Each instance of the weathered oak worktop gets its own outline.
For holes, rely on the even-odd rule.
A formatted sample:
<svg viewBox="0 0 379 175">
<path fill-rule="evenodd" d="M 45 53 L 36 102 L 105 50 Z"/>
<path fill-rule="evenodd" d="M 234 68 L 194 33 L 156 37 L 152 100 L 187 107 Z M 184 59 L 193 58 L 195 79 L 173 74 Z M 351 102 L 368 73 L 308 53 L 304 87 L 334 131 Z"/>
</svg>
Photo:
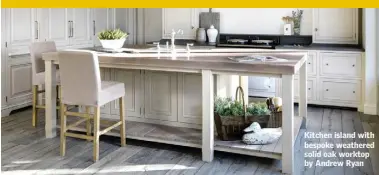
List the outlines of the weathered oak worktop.
<svg viewBox="0 0 379 175">
<path fill-rule="evenodd" d="M 282 159 L 282 172 L 292 174 L 294 170 L 294 152 L 293 145 L 301 122 L 295 122 L 294 111 L 294 74 L 299 72 L 299 116 L 303 121 L 303 126 L 306 126 L 307 86 L 306 87 L 307 78 L 306 74 L 307 70 L 306 62 L 307 58 L 307 53 L 301 52 L 273 52 L 269 50 L 257 52 L 246 53 L 242 53 L 238 50 L 229 49 L 230 53 L 219 53 L 212 51 L 197 53 L 179 53 L 174 54 L 168 53 L 143 53 L 143 49 L 139 48 L 132 53 L 110 53 L 98 52 L 100 67 L 116 69 L 129 69 L 175 72 L 196 73 L 201 75 L 201 92 L 195 92 L 201 95 L 201 129 L 202 137 L 201 146 L 204 161 L 212 161 L 214 150 L 218 150 L 250 155 Z M 283 134 L 280 140 L 274 145 L 270 145 L 259 147 L 250 147 L 245 149 L 236 144 L 230 144 L 226 147 L 218 147 L 219 143 L 215 144 L 214 127 L 214 110 L 213 103 L 214 95 L 213 75 L 225 75 L 223 74 L 236 75 L 256 75 L 282 78 L 283 103 L 282 110 L 283 121 L 282 126 Z M 43 58 L 45 62 L 46 76 L 46 123 L 45 127 L 46 131 L 46 137 L 50 138 L 56 136 L 56 93 L 55 88 L 56 82 L 55 78 L 56 70 L 55 64 L 59 64 L 59 53 L 55 52 L 53 53 L 44 53 Z M 284 59 L 287 61 L 262 61 L 236 62 L 227 58 L 238 56 L 249 56 L 252 55 L 269 56 Z M 175 100 L 176 96 L 169 100 Z M 175 135 L 175 131 L 169 134 Z M 240 148 L 233 148 L 234 145 Z"/>
</svg>

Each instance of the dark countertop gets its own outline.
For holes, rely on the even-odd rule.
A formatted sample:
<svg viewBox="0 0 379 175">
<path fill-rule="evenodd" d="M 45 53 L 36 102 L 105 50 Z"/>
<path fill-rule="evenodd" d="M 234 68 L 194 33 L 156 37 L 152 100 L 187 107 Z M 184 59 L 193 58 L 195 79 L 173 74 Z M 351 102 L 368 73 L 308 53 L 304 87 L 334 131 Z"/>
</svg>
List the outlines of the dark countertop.
<svg viewBox="0 0 379 175">
<path fill-rule="evenodd" d="M 313 50 L 330 51 L 334 51 L 361 52 L 365 52 L 365 51 L 361 46 L 357 45 L 350 45 L 330 44 L 312 44 L 308 46 L 300 46 L 284 45 L 280 45 L 276 46 L 276 49 L 284 50 L 288 49 L 289 50 Z M 194 40 L 188 40 L 179 39 L 175 40 L 175 45 L 181 45 L 186 46 L 187 43 L 193 43 L 195 47 L 196 46 L 199 46 L 216 47 L 214 44 L 202 42 L 202 43 L 197 42 Z M 170 39 L 163 39 L 159 41 L 162 48 L 163 47 L 167 44 L 166 43 L 167 40 L 170 44 Z M 153 44 L 153 42 L 147 42 L 148 45 Z M 218 48 L 228 48 L 226 47 L 217 47 Z"/>
</svg>

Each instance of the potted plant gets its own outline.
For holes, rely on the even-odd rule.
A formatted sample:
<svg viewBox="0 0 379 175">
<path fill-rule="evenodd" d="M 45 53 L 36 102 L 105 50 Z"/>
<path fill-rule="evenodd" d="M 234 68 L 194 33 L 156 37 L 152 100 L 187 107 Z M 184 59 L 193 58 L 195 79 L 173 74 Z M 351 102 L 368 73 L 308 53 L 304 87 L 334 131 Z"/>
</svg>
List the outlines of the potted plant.
<svg viewBox="0 0 379 175">
<path fill-rule="evenodd" d="M 292 11 L 292 15 L 294 26 L 294 34 L 296 35 L 300 35 L 301 19 L 302 21 L 303 10 L 299 10 L 299 9 L 296 11 Z"/>
<path fill-rule="evenodd" d="M 216 97 L 214 105 L 214 117 L 216 128 L 218 135 L 221 140 L 241 140 L 243 133 L 243 129 L 244 129 L 254 122 L 257 122 L 264 128 L 267 124 L 270 118 L 270 111 L 267 106 L 265 102 L 259 103 L 251 103 L 246 106 L 244 101 L 232 100 L 232 98 L 224 98 Z M 238 92 L 244 93 L 241 87 L 237 87 L 236 96 L 237 97 Z"/>
<path fill-rule="evenodd" d="M 128 34 L 119 29 L 111 29 L 109 30 L 105 30 L 101 32 L 98 34 L 98 38 L 100 41 L 103 48 L 110 49 L 118 49 L 123 47 L 125 41 Z"/>
</svg>

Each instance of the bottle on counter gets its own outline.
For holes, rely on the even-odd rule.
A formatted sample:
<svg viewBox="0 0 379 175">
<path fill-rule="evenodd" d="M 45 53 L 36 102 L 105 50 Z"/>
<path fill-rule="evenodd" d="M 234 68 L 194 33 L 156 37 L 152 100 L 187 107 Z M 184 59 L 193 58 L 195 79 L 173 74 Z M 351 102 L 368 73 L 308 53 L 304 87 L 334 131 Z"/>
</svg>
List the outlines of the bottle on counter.
<svg viewBox="0 0 379 175">
<path fill-rule="evenodd" d="M 196 41 L 199 42 L 206 42 L 206 32 L 204 28 L 198 28 L 196 32 Z"/>
<path fill-rule="evenodd" d="M 209 29 L 207 31 L 208 39 L 209 43 L 215 43 L 217 38 L 218 32 L 218 30 L 214 28 L 214 25 L 211 25 Z"/>
</svg>

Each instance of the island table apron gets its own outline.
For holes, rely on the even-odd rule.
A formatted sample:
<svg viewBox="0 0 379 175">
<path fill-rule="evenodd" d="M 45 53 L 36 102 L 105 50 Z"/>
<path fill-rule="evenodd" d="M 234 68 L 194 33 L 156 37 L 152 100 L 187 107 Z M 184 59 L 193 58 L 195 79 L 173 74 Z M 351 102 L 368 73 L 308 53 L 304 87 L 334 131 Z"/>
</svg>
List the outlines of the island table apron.
<svg viewBox="0 0 379 175">
<path fill-rule="evenodd" d="M 98 53 L 99 59 L 100 67 L 127 69 L 135 69 L 165 71 L 178 72 L 200 73 L 202 76 L 202 159 L 209 162 L 213 160 L 214 155 L 214 113 L 213 102 L 214 98 L 213 87 L 213 74 L 222 74 L 241 75 L 245 76 L 252 75 L 257 75 L 282 78 L 282 97 L 283 101 L 282 112 L 282 132 L 282 173 L 294 174 L 294 150 L 293 146 L 295 141 L 294 126 L 294 77 L 295 73 L 299 72 L 299 116 L 303 118 L 302 126 L 306 128 L 307 102 L 307 75 L 307 67 L 305 63 L 307 59 L 307 53 L 301 52 L 276 52 L 272 51 L 262 52 L 258 53 L 193 53 L 189 56 L 185 54 L 180 55 L 164 54 L 138 54 L 116 53 Z M 43 53 L 43 59 L 45 62 L 45 89 L 46 109 L 45 132 L 47 138 L 55 137 L 57 133 L 56 112 L 56 68 L 55 64 L 58 64 L 58 52 Z M 255 55 L 275 57 L 286 59 L 286 61 L 266 61 L 236 62 L 228 58 L 235 56 L 247 56 L 249 55 Z"/>
</svg>

